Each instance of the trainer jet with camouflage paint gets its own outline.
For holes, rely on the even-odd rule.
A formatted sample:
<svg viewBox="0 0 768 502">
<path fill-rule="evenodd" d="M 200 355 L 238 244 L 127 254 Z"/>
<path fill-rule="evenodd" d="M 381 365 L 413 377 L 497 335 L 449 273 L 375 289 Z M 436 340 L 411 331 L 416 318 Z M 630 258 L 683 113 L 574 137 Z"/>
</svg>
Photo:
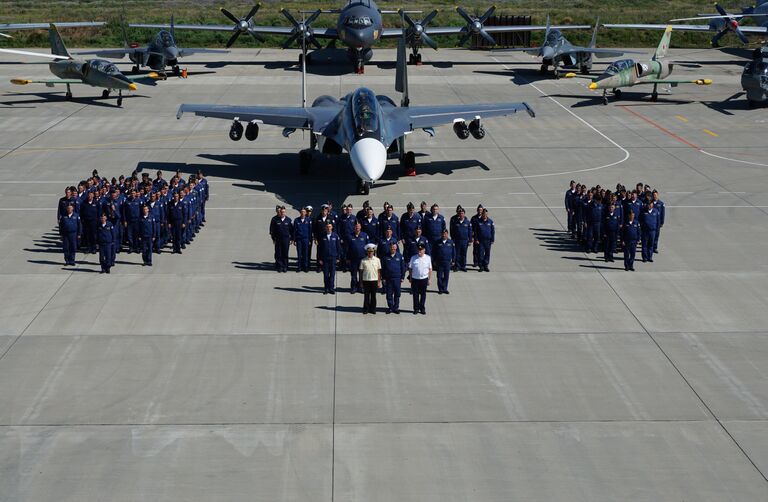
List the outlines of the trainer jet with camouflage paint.
<svg viewBox="0 0 768 502">
<path fill-rule="evenodd" d="M 594 90 L 603 89 L 603 103 L 608 105 L 608 90 L 612 90 L 613 95 L 617 98 L 621 98 L 621 87 L 631 87 L 642 84 L 649 84 L 653 86 L 651 94 L 651 101 L 658 101 L 658 85 L 665 84 L 675 87 L 680 84 L 710 85 L 713 81 L 704 78 L 694 79 L 669 79 L 673 69 L 673 64 L 664 61 L 670 42 L 672 26 L 668 26 L 665 31 L 652 59 L 648 61 L 636 61 L 632 59 L 619 60 L 611 64 L 601 75 L 592 78 L 593 82 L 589 85 L 589 89 Z M 570 78 L 578 76 L 574 73 L 570 73 L 565 76 Z"/>
<path fill-rule="evenodd" d="M 102 97 L 107 98 L 112 90 L 118 90 L 117 106 L 122 106 L 122 90 L 137 90 L 136 82 L 152 85 L 160 76 L 155 73 L 133 77 L 128 77 L 121 73 L 114 64 L 109 61 L 101 59 L 79 60 L 72 57 L 66 48 L 55 25 L 50 23 L 49 30 L 49 35 L 51 47 L 51 54 L 47 54 L 11 49 L 0 49 L 0 52 L 46 58 L 54 60 L 49 65 L 49 70 L 59 78 L 47 79 L 37 79 L 17 78 L 11 79 L 11 83 L 18 85 L 26 85 L 32 83 L 39 83 L 44 84 L 48 87 L 53 87 L 58 84 L 65 85 L 67 89 L 66 96 L 67 100 L 72 100 L 71 84 L 85 84 L 95 87 L 103 88 Z"/>
<path fill-rule="evenodd" d="M 597 19 L 590 44 L 588 47 L 575 46 L 565 37 L 559 29 L 551 27 L 549 16 L 547 18 L 543 44 L 539 47 L 503 49 L 493 52 L 525 52 L 542 59 L 540 72 L 544 74 L 552 67 L 555 78 L 560 78 L 559 67 L 578 67 L 582 74 L 588 74 L 592 68 L 593 56 L 600 58 L 619 57 L 626 53 L 640 53 L 636 51 L 626 51 L 614 49 L 596 48 L 596 40 L 599 23 L 599 18 Z"/>
</svg>

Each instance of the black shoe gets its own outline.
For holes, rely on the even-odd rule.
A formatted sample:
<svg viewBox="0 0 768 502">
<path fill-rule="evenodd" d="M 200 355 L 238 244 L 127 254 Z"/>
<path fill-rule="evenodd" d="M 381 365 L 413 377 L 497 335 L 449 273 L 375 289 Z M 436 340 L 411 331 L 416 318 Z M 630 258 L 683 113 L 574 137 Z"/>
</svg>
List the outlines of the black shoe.
<svg viewBox="0 0 768 502">
<path fill-rule="evenodd" d="M 394 313 L 399 315 L 400 314 L 400 310 L 398 309 L 396 309 L 393 311 Z"/>
<path fill-rule="evenodd" d="M 489 268 L 487 267 L 485 267 L 484 270 L 486 272 L 490 272 Z"/>
<path fill-rule="evenodd" d="M 375 312 L 377 311 L 373 310 L 369 312 L 371 313 L 370 314 L 374 315 L 377 313 Z"/>
<path fill-rule="evenodd" d="M 634 271 L 636 270 L 632 267 L 630 267 L 630 271 Z"/>
<path fill-rule="evenodd" d="M 110 274 L 110 270 L 107 270 L 106 273 L 109 274 Z"/>
<path fill-rule="evenodd" d="M 416 315 L 420 312 L 419 311 L 414 309 L 413 314 Z"/>
<path fill-rule="evenodd" d="M 362 313 L 363 315 L 367 315 L 368 313 L 368 312 L 364 310 Z"/>
<path fill-rule="evenodd" d="M 652 262 L 654 261 L 652 258 L 647 261 Z"/>
<path fill-rule="evenodd" d="M 330 291 L 329 289 L 329 293 L 335 295 L 336 293 L 335 289 L 331 289 Z"/>
<path fill-rule="evenodd" d="M 425 316 L 426 312 L 425 310 L 421 310 L 420 312 L 423 316 L 424 314 Z"/>
<path fill-rule="evenodd" d="M 467 269 L 466 268 L 462 268 L 461 271 L 463 272 L 467 272 Z"/>
<path fill-rule="evenodd" d="M 443 291 L 438 291 L 438 294 L 441 295 L 443 294 Z"/>
<path fill-rule="evenodd" d="M 447 295 L 450 294 L 450 292 L 446 290 L 447 291 L 443 291 L 445 292 L 443 293 Z"/>
<path fill-rule="evenodd" d="M 647 261 L 645 260 L 647 259 L 643 258 L 642 261 L 644 263 Z"/>
<path fill-rule="evenodd" d="M 298 269 L 297 268 L 296 273 L 299 273 L 301 271 Z"/>
<path fill-rule="evenodd" d="M 625 271 L 629 271 L 630 269 L 627 267 L 624 268 Z"/>
<path fill-rule="evenodd" d="M 385 311 L 386 314 L 390 314 L 391 313 L 391 309 L 387 308 Z"/>
<path fill-rule="evenodd" d="M 658 250 L 656 249 L 654 249 L 653 252 L 654 254 L 658 254 Z"/>
<path fill-rule="evenodd" d="M 323 292 L 324 295 L 327 295 L 328 293 L 327 289 L 326 291 L 325 289 Z"/>
</svg>

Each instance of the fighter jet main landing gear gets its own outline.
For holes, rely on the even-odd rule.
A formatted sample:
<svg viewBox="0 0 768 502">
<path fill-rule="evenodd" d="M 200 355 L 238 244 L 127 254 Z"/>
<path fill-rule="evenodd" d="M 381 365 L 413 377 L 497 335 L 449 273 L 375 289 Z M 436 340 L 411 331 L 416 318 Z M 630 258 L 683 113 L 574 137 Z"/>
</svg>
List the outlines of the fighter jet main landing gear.
<svg viewBox="0 0 768 502">
<path fill-rule="evenodd" d="M 651 96 L 651 101 L 653 102 L 657 102 L 658 98 L 657 84 L 654 84 L 653 86 L 653 90 Z"/>
<path fill-rule="evenodd" d="M 416 176 L 416 166 L 415 153 L 412 151 L 407 151 L 402 158 L 401 163 L 403 167 L 405 176 Z"/>
<path fill-rule="evenodd" d="M 123 100 L 122 96 L 122 92 L 121 90 L 117 91 L 119 92 L 117 100 L 117 106 L 121 108 Z"/>
<path fill-rule="evenodd" d="M 173 74 L 178 77 L 179 76 L 181 75 L 181 71 L 178 65 L 173 65 L 172 68 Z"/>
<path fill-rule="evenodd" d="M 540 67 L 540 74 L 544 75 L 547 73 L 548 69 L 548 64 L 543 63 Z"/>
<path fill-rule="evenodd" d="M 139 73 L 140 69 L 138 65 L 134 65 L 132 68 L 131 73 L 135 74 Z"/>
<path fill-rule="evenodd" d="M 408 65 L 422 65 L 422 54 L 417 52 L 415 52 L 409 55 Z"/>
<path fill-rule="evenodd" d="M 72 100 L 73 96 L 71 91 L 70 84 L 66 84 L 66 86 L 67 90 L 65 96 L 67 101 Z"/>
<path fill-rule="evenodd" d="M 357 190 L 358 194 L 363 195 L 369 195 L 371 186 L 370 182 L 359 179 L 357 183 Z"/>
<path fill-rule="evenodd" d="M 110 94 L 110 90 L 108 89 L 104 89 L 102 92 L 102 98 L 108 98 Z"/>
</svg>

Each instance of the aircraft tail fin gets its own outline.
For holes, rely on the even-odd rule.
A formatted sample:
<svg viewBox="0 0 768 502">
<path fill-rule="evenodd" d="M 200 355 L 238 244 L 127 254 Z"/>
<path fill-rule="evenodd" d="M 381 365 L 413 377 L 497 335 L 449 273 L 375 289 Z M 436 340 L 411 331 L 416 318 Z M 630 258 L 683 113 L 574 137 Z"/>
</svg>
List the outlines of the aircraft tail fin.
<svg viewBox="0 0 768 502">
<path fill-rule="evenodd" d="M 544 36 L 544 40 L 546 41 L 550 32 L 551 26 L 550 17 L 548 13 L 546 20 L 546 26 Z"/>
<path fill-rule="evenodd" d="M 170 25 L 170 33 L 175 43 L 175 28 L 174 15 L 172 12 L 171 16 Z"/>
<path fill-rule="evenodd" d="M 598 32 L 600 17 L 599 19 L 599 15 L 596 20 L 594 29 L 590 43 L 588 47 L 592 48 L 596 47 L 597 32 Z"/>
<path fill-rule="evenodd" d="M 121 30 L 124 44 L 124 48 L 129 48 L 130 46 L 126 29 L 126 25 L 123 14 L 121 13 L 119 21 L 120 21 Z"/>
<path fill-rule="evenodd" d="M 669 48 L 670 40 L 671 38 L 672 26 L 668 25 L 665 30 L 660 42 L 656 50 L 652 59 L 657 60 L 663 59 L 666 55 Z"/>
<path fill-rule="evenodd" d="M 49 27 L 49 36 L 51 48 L 51 53 L 55 55 L 71 58 L 71 56 L 68 51 L 61 37 L 55 24 L 51 23 Z"/>
</svg>

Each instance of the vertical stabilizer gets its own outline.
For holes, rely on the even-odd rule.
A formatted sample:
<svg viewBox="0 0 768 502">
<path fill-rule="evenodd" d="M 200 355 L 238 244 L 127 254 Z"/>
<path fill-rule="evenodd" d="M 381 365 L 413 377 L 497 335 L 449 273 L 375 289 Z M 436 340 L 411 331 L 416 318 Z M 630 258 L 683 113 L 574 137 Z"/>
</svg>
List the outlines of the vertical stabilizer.
<svg viewBox="0 0 768 502">
<path fill-rule="evenodd" d="M 596 44 L 597 34 L 599 26 L 599 19 L 600 21 L 599 15 L 596 20 L 595 25 L 590 43 L 588 47 L 591 48 L 595 48 Z"/>
<path fill-rule="evenodd" d="M 173 39 L 174 43 L 176 43 L 175 34 L 175 28 L 174 15 L 172 12 L 171 16 L 170 25 L 170 33 Z"/>
<path fill-rule="evenodd" d="M 123 14 L 121 12 L 120 19 L 120 23 L 123 40 L 124 44 L 124 48 L 129 48 L 130 46 L 128 39 L 126 28 L 126 25 Z"/>
<path fill-rule="evenodd" d="M 55 25 L 52 22 L 49 27 L 49 34 L 51 49 L 51 53 L 55 55 L 67 57 L 71 59 L 71 56 L 66 48 L 62 39 Z"/>
<path fill-rule="evenodd" d="M 409 97 L 407 71 L 406 51 L 405 32 L 405 28 L 403 28 L 403 36 L 398 39 L 397 54 L 395 85 L 395 90 L 402 93 L 401 106 L 405 107 L 409 106 Z"/>
<path fill-rule="evenodd" d="M 550 17 L 551 16 L 547 15 L 546 22 L 546 26 L 544 36 L 544 41 L 548 40 L 548 36 L 550 32 L 551 26 Z"/>
<path fill-rule="evenodd" d="M 669 48 L 670 41 L 671 37 L 672 27 L 673 26 L 669 25 L 666 28 L 659 44 L 652 59 L 655 61 L 661 59 L 665 57 Z"/>
</svg>

